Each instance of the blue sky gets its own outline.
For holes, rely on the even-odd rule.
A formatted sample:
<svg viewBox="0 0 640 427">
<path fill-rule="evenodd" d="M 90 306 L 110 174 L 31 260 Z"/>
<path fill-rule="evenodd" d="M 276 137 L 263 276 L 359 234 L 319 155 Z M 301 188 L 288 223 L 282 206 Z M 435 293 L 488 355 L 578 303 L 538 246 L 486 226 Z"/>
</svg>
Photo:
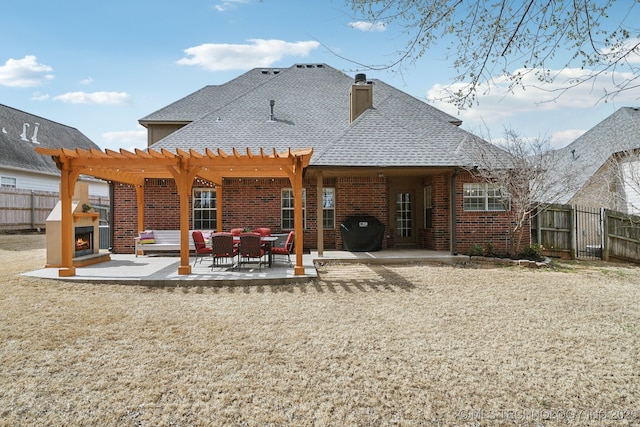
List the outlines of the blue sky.
<svg viewBox="0 0 640 427">
<path fill-rule="evenodd" d="M 324 63 L 352 75 L 362 70 L 344 58 L 366 64 L 388 63 L 394 52 L 405 47 L 405 40 L 396 24 L 378 28 L 356 20 L 342 0 L 190 0 L 182 2 L 171 0 L 114 0 L 98 2 L 83 0 L 21 0 L 3 4 L 3 33 L 0 51 L 0 103 L 77 128 L 102 148 L 145 148 L 146 132 L 137 124 L 139 119 L 207 85 L 222 84 L 255 67 L 288 67 L 297 63 Z M 499 138 L 505 126 L 529 137 L 549 137 L 554 147 L 564 146 L 622 106 L 640 106 L 640 93 L 630 91 L 607 103 L 599 102 L 606 81 L 572 90 L 554 102 L 539 103 L 551 96 L 547 93 L 532 89 L 506 96 L 499 79 L 488 95 L 479 97 L 480 106 L 459 113 L 453 105 L 431 101 L 433 105 L 461 118 L 464 128 L 485 137 Z M 455 75 L 442 47 L 435 47 L 415 65 L 407 65 L 401 74 L 385 71 L 366 71 L 368 77 L 380 79 L 420 99 L 432 99 Z M 568 77 L 572 70 L 563 70 Z"/>
</svg>

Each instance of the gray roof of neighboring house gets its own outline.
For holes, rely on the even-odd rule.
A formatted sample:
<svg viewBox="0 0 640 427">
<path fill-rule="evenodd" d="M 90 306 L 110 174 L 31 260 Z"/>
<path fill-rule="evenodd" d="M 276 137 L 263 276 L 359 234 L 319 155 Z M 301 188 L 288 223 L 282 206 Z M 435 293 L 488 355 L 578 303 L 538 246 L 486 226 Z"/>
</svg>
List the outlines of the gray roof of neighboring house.
<svg viewBox="0 0 640 427">
<path fill-rule="evenodd" d="M 555 173 L 571 174 L 570 187 L 558 202 L 563 203 L 568 203 L 596 172 L 614 153 L 627 151 L 640 148 L 640 108 L 622 107 L 589 130 L 570 144 L 555 152 L 558 163 Z"/>
<path fill-rule="evenodd" d="M 487 142 L 460 128 L 458 119 L 377 79 L 367 82 L 373 85 L 373 107 L 349 124 L 349 91 L 355 79 L 325 64 L 305 64 L 279 69 L 254 69 L 221 86 L 208 86 L 139 120 L 144 124 L 168 122 L 191 122 L 154 144 L 153 149 L 192 149 L 202 152 L 207 148 L 215 150 L 219 148 L 229 153 L 235 148 L 241 152 L 247 148 L 256 153 L 261 148 L 270 151 L 274 148 L 279 151 L 312 147 L 314 151 L 311 166 L 457 166 L 474 164 L 469 153 L 480 146 L 489 148 L 492 153 L 502 153 Z M 275 100 L 274 113 L 275 121 L 269 121 L 271 100 Z"/>
<path fill-rule="evenodd" d="M 0 166 L 56 175 L 60 173 L 54 162 L 50 156 L 44 156 L 35 152 L 35 147 L 39 146 L 50 148 L 63 148 L 101 149 L 77 129 L 35 115 L 0 104 Z"/>
</svg>

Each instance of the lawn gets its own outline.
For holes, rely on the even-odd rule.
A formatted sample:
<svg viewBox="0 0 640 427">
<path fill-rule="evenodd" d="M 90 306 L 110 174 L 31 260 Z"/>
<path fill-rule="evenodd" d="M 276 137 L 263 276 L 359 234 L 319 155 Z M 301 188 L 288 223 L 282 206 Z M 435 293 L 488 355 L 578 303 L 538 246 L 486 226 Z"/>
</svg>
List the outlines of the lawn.
<svg viewBox="0 0 640 427">
<path fill-rule="evenodd" d="M 20 272 L 41 268 L 45 264 L 44 235 L 0 235 L 0 271 L 3 277 L 0 308 L 0 425 L 236 426 L 447 426 L 496 425 L 539 426 L 640 425 L 640 267 L 620 264 L 557 262 L 549 270 L 508 267 L 478 269 L 429 265 L 326 265 L 317 280 L 306 285 L 238 287 L 146 287 L 68 283 L 20 276 Z"/>
</svg>

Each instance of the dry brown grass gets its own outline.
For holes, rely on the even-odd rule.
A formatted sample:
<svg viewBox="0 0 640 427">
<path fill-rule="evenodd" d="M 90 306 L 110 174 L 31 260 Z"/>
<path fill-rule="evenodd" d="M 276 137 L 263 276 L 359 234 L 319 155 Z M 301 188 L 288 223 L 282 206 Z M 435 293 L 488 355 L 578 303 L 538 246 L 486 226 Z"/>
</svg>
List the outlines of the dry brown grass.
<svg viewBox="0 0 640 427">
<path fill-rule="evenodd" d="M 564 263 L 554 270 L 532 270 L 516 268 L 466 269 L 441 266 L 392 266 L 336 265 L 324 267 L 317 282 L 296 286 L 206 288 L 202 287 L 155 288 L 67 283 L 17 276 L 19 272 L 40 268 L 45 262 L 44 236 L 0 236 L 0 271 L 4 277 L 0 301 L 0 425 L 198 425 L 285 425 L 306 426 L 431 425 L 436 426 L 465 425 L 640 425 L 640 268 L 620 265 Z"/>
</svg>

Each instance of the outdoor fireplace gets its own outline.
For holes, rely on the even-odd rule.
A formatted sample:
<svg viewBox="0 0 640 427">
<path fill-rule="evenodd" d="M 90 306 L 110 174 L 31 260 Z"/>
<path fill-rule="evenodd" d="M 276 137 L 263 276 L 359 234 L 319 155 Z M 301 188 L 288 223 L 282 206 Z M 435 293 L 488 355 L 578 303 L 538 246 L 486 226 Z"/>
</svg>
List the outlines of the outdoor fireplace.
<svg viewBox="0 0 640 427">
<path fill-rule="evenodd" d="M 85 226 L 83 227 L 75 227 L 75 242 L 74 257 L 77 257 L 87 255 L 94 253 L 93 247 L 94 237 L 94 226 Z"/>
<path fill-rule="evenodd" d="M 71 244 L 73 242 L 72 258 L 76 259 L 82 257 L 78 264 L 92 262 L 100 257 L 90 257 L 86 255 L 99 255 L 99 214 L 91 209 L 86 209 L 86 205 L 89 205 L 88 190 L 88 183 L 77 182 L 71 205 L 70 219 L 72 223 L 70 233 Z M 47 247 L 47 262 L 46 267 L 60 267 L 62 263 L 62 203 L 59 201 L 48 216 L 46 223 Z"/>
</svg>

